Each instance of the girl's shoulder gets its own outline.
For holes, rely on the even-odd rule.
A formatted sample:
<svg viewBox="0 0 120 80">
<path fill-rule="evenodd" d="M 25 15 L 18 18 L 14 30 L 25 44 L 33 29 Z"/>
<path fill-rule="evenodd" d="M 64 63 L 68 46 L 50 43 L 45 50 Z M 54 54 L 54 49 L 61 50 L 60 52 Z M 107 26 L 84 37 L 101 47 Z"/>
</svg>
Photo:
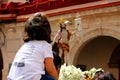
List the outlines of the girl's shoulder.
<svg viewBox="0 0 120 80">
<path fill-rule="evenodd" d="M 51 44 L 44 40 L 32 40 L 34 41 L 30 41 L 25 44 L 37 45 L 35 46 L 39 45 L 46 46 L 51 46 Z"/>
</svg>

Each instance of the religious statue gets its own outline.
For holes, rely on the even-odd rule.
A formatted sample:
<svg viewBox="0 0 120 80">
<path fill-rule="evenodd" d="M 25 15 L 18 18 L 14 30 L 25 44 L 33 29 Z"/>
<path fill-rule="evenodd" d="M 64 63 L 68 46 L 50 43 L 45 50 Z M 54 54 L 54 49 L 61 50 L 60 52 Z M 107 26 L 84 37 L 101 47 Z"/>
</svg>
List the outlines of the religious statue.
<svg viewBox="0 0 120 80">
<path fill-rule="evenodd" d="M 69 52 L 69 42 L 71 34 L 69 31 L 69 30 L 66 29 L 67 23 L 66 21 L 65 21 L 61 18 L 59 22 L 59 26 L 60 28 L 54 38 L 54 41 L 53 42 L 57 43 L 59 48 L 59 56 L 62 58 L 63 62 L 64 64 L 64 62 L 67 63 L 67 56 Z"/>
</svg>

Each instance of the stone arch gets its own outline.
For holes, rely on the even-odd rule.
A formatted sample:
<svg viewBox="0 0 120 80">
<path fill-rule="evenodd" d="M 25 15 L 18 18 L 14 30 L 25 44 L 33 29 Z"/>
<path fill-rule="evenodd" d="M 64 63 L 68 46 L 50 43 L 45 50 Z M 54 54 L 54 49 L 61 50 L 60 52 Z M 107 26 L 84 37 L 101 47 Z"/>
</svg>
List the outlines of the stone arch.
<svg viewBox="0 0 120 80">
<path fill-rule="evenodd" d="M 120 63 L 120 44 L 117 45 L 117 46 L 112 53 L 112 54 L 109 61 L 109 67 L 114 68 L 118 68 Z"/>
<path fill-rule="evenodd" d="M 119 36 L 120 33 L 120 32 L 119 32 L 116 30 L 111 29 L 107 28 L 98 28 L 94 29 L 85 33 L 84 35 L 83 33 L 84 37 L 79 40 L 81 41 L 74 40 L 74 45 L 72 45 L 72 46 L 69 57 L 70 58 L 69 62 L 73 64 L 76 64 L 76 59 L 79 53 L 78 51 L 82 50 L 82 49 L 84 46 L 86 44 L 93 39 L 100 36 L 109 36 L 114 38 L 120 40 L 120 34 Z"/>
</svg>

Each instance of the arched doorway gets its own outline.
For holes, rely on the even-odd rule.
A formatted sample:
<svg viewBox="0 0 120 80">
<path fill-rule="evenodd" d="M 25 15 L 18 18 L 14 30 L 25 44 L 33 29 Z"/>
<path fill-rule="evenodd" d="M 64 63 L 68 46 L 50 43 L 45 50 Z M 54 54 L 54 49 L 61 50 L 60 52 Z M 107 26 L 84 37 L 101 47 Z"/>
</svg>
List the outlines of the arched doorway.
<svg viewBox="0 0 120 80">
<path fill-rule="evenodd" d="M 120 44 L 118 44 L 116 48 L 115 48 L 109 61 L 109 67 L 112 68 L 119 68 L 119 80 L 120 78 Z"/>
<path fill-rule="evenodd" d="M 87 41 L 83 43 L 83 47 L 82 45 L 79 50 L 81 51 L 78 51 L 79 53 L 76 59 L 76 65 L 85 65 L 87 70 L 88 70 L 94 67 L 97 68 L 102 68 L 106 71 L 109 71 L 113 73 L 118 80 L 119 73 L 119 69 L 117 68 L 113 68 L 109 67 L 109 63 L 110 63 L 111 56 L 113 56 L 113 53 L 116 48 L 118 45 L 119 43 L 120 45 L 120 41 L 112 37 L 108 36 L 99 36 L 97 37 L 96 37 Z M 119 59 L 120 61 L 120 56 Z"/>
</svg>

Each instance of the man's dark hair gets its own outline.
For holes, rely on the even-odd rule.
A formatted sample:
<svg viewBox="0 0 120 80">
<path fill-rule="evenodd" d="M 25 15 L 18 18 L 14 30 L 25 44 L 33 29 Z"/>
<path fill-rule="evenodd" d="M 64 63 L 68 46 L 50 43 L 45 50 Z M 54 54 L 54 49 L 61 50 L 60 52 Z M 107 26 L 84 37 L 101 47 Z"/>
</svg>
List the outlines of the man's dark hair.
<svg viewBox="0 0 120 80">
<path fill-rule="evenodd" d="M 105 72 L 99 76 L 97 80 L 116 80 L 116 79 L 113 75 L 113 74 L 109 72 Z"/>
</svg>

